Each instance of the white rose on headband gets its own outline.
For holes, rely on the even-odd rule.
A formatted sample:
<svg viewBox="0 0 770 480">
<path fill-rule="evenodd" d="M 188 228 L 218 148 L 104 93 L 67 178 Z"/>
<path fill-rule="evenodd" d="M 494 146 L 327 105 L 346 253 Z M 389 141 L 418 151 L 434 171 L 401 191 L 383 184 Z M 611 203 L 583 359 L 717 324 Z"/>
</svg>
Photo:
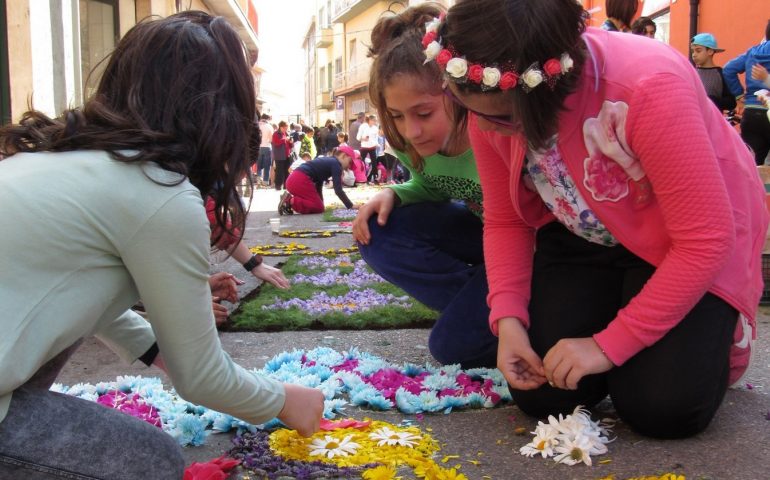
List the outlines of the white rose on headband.
<svg viewBox="0 0 770 480">
<path fill-rule="evenodd" d="M 540 84 L 544 80 L 543 75 L 541 71 L 535 68 L 530 68 L 522 75 L 522 79 L 525 84 L 530 88 L 534 88 Z"/>
<path fill-rule="evenodd" d="M 431 32 L 437 32 L 439 28 L 440 24 L 440 19 L 435 17 L 432 21 L 425 23 L 426 33 Z"/>
<path fill-rule="evenodd" d="M 432 41 L 426 48 L 424 51 L 426 58 L 426 62 L 432 61 L 438 54 L 441 50 L 441 45 L 436 41 Z"/>
<path fill-rule="evenodd" d="M 501 72 L 497 68 L 491 67 L 485 67 L 483 70 L 483 76 L 482 81 L 483 85 L 493 88 L 497 86 L 500 80 L 501 76 Z"/>
<path fill-rule="evenodd" d="M 568 53 L 563 53 L 560 59 L 561 69 L 562 75 L 572 70 L 574 64 L 573 60 Z"/>
<path fill-rule="evenodd" d="M 446 66 L 446 70 L 452 77 L 456 78 L 460 78 L 464 77 L 467 72 L 468 67 L 466 59 L 456 57 L 449 60 Z"/>
</svg>

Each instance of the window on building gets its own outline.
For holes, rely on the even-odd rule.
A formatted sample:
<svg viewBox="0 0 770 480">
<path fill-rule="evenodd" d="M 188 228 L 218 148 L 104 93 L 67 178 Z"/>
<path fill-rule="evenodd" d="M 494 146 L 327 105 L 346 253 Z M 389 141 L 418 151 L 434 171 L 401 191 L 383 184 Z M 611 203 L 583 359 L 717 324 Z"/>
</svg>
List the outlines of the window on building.
<svg viewBox="0 0 770 480">
<path fill-rule="evenodd" d="M 330 90 L 332 89 L 333 81 L 333 76 L 332 65 L 330 61 L 327 66 L 327 77 L 329 89 Z"/>
<path fill-rule="evenodd" d="M 652 15 L 651 18 L 656 24 L 656 33 L 655 38 L 663 42 L 668 44 L 670 40 L 670 27 L 671 17 L 670 8 L 667 8 Z"/>
<path fill-rule="evenodd" d="M 326 23 L 330 26 L 332 22 L 331 20 L 332 14 L 332 0 L 327 0 L 327 4 L 326 11 L 327 14 Z"/>
<path fill-rule="evenodd" d="M 10 91 L 9 73 L 8 60 L 8 55 L 7 46 L 0 49 L 0 126 L 11 122 Z M 6 0 L 0 0 L 0 44 L 8 46 L 7 37 Z"/>
<path fill-rule="evenodd" d="M 357 56 L 356 53 L 356 46 L 357 44 L 356 39 L 351 39 L 349 43 L 349 50 L 348 67 L 351 68 L 355 66 L 357 62 L 356 61 Z"/>
<path fill-rule="evenodd" d="M 106 63 L 101 61 L 116 47 L 119 35 L 118 0 L 79 0 L 81 43 L 81 67 L 83 82 L 84 98 L 88 97 L 95 90 Z"/>
<path fill-rule="evenodd" d="M 342 57 L 337 57 L 339 58 L 335 59 L 335 71 L 334 69 L 335 74 L 339 74 L 341 73 L 343 68 L 342 65 Z"/>
<path fill-rule="evenodd" d="M 327 28 L 328 24 L 326 21 L 326 17 L 325 8 L 323 5 L 319 10 L 318 19 L 319 28 L 324 29 L 322 28 Z"/>
<path fill-rule="evenodd" d="M 319 88 L 321 92 L 323 92 L 327 90 L 327 84 L 326 67 L 320 67 L 319 72 L 319 79 L 320 83 Z"/>
</svg>

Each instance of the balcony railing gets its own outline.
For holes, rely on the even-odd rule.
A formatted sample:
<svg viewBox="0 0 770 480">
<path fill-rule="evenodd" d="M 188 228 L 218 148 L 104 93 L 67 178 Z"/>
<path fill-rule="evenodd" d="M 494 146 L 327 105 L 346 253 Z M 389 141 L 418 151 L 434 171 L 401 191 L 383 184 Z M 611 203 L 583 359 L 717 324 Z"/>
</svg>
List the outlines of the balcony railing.
<svg viewBox="0 0 770 480">
<path fill-rule="evenodd" d="M 366 83 L 369 81 L 369 77 L 371 65 L 371 60 L 368 60 L 358 64 L 341 73 L 336 74 L 334 80 L 334 90 L 338 92 L 346 90 Z"/>
<path fill-rule="evenodd" d="M 332 18 L 332 22 L 346 22 L 374 4 L 380 0 L 335 0 L 333 5 Z"/>
</svg>

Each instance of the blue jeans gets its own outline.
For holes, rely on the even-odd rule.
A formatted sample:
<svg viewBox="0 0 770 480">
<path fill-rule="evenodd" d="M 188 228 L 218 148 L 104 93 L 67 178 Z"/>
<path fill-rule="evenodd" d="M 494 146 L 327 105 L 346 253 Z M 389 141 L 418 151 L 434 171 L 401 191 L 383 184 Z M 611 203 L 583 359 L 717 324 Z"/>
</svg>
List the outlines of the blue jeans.
<svg viewBox="0 0 770 480">
<path fill-rule="evenodd" d="M 48 390 L 60 370 L 77 347 L 78 342 L 44 365 L 29 381 L 14 391 L 7 416 L 0 423 L 0 479 L 50 480 L 55 479 L 96 480 L 176 480 L 182 478 L 185 464 L 181 449 L 173 438 L 158 428 L 128 415 L 92 402 Z"/>
<path fill-rule="evenodd" d="M 270 147 L 260 147 L 259 152 L 257 167 L 257 176 L 259 177 L 261 172 L 262 179 L 266 184 L 269 183 L 270 170 L 272 163 L 272 151 Z"/>
<path fill-rule="evenodd" d="M 443 364 L 460 363 L 463 368 L 496 367 L 497 338 L 491 333 L 488 325 L 489 309 L 486 303 L 488 291 L 482 244 L 482 222 L 462 204 L 446 202 L 442 203 L 422 203 L 396 208 L 392 211 L 385 226 L 379 227 L 374 216 L 369 219 L 371 240 L 368 246 L 359 245 L 361 255 L 371 268 L 388 281 L 398 286 L 427 306 L 439 311 L 440 315 L 430 334 L 429 349 L 434 358 Z"/>
</svg>

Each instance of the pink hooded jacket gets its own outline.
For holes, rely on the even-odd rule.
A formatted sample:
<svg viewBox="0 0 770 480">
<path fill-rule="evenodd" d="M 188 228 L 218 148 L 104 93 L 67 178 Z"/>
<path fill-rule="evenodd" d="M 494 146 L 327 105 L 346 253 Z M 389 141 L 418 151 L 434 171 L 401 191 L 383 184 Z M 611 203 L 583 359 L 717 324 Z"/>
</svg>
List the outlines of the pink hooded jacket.
<svg viewBox="0 0 770 480">
<path fill-rule="evenodd" d="M 594 338 L 614 364 L 620 365 L 667 334 L 709 290 L 740 311 L 731 358 L 731 383 L 737 380 L 749 364 L 750 340 L 756 337 L 755 318 L 763 288 L 760 260 L 768 224 L 764 189 L 750 151 L 708 98 L 695 70 L 682 55 L 664 44 L 638 36 L 613 33 L 591 28 L 582 36 L 590 51 L 576 91 L 566 99 L 566 110 L 561 114 L 557 146 L 568 170 L 590 208 L 621 244 L 658 268 L 639 294 Z M 537 193 L 525 187 L 520 176 L 528 145 L 523 137 L 481 131 L 471 117 L 470 133 L 484 194 L 485 219 L 484 244 L 489 284 L 490 325 L 495 333 L 498 319 L 516 316 L 527 326 L 535 229 L 554 220 Z"/>
</svg>

